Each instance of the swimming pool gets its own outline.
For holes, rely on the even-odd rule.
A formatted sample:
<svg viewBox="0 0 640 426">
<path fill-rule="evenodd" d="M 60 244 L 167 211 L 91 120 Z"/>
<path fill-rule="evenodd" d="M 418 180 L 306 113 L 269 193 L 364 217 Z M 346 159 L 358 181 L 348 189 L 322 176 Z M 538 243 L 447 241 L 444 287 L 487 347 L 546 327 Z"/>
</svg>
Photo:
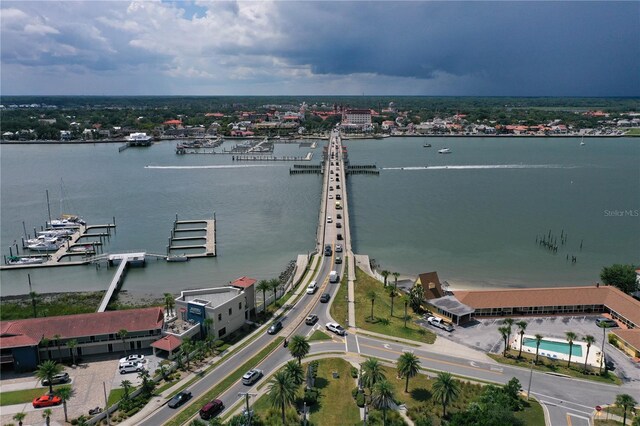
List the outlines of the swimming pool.
<svg viewBox="0 0 640 426">
<path fill-rule="evenodd" d="M 550 351 L 559 353 L 569 355 L 569 343 L 560 341 L 553 341 L 542 339 L 540 344 L 539 351 Z M 578 357 L 582 357 L 582 345 L 574 342 L 571 355 Z M 528 347 L 536 349 L 536 338 L 529 338 L 525 337 L 522 345 Z"/>
</svg>

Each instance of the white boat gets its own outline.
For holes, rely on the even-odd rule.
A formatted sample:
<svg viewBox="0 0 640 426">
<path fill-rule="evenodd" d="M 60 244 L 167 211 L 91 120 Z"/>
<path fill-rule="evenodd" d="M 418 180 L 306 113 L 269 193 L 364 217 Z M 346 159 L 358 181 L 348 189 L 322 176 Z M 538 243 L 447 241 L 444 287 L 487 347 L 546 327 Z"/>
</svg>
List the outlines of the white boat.
<svg viewBox="0 0 640 426">
<path fill-rule="evenodd" d="M 54 244 L 58 242 L 58 237 L 56 237 L 38 236 L 37 238 L 29 239 L 24 242 L 26 246 L 42 243 L 50 243 Z"/>
<path fill-rule="evenodd" d="M 149 136 L 144 132 L 139 132 L 135 133 L 131 133 L 126 139 L 127 141 L 132 142 L 139 142 L 137 143 L 143 142 L 147 142 L 151 141 L 152 137 L 153 136 Z"/>
<path fill-rule="evenodd" d="M 91 253 L 95 252 L 95 247 L 92 245 L 87 244 L 83 245 L 77 245 L 70 247 L 69 251 L 71 252 L 78 253 Z"/>
<path fill-rule="evenodd" d="M 20 257 L 12 256 L 7 259 L 7 264 L 12 265 L 22 265 L 35 264 L 39 264 L 43 263 L 46 259 L 39 257 Z"/>
<path fill-rule="evenodd" d="M 181 255 L 171 255 L 166 257 L 167 262 L 184 262 L 189 261 L 189 257 L 187 255 L 183 254 Z"/>
<path fill-rule="evenodd" d="M 441 154 L 450 154 L 451 152 L 452 151 L 448 148 L 445 148 L 438 150 L 438 153 Z"/>
<path fill-rule="evenodd" d="M 31 244 L 27 245 L 27 249 L 34 251 L 56 251 L 60 248 L 60 244 L 52 242 L 39 242 L 35 244 Z"/>
<path fill-rule="evenodd" d="M 57 229 L 50 229 L 43 231 L 38 232 L 38 236 L 40 236 L 48 238 L 54 238 L 68 236 L 72 235 L 76 232 L 78 232 L 74 229 L 64 228 L 61 228 Z"/>
<path fill-rule="evenodd" d="M 62 215 L 60 219 L 54 219 L 47 223 L 47 226 L 51 228 L 78 228 L 81 226 L 87 224 L 84 220 L 77 216 L 73 215 Z"/>
<path fill-rule="evenodd" d="M 585 145 L 584 139 L 584 135 L 581 140 L 580 145 L 583 146 Z"/>
</svg>

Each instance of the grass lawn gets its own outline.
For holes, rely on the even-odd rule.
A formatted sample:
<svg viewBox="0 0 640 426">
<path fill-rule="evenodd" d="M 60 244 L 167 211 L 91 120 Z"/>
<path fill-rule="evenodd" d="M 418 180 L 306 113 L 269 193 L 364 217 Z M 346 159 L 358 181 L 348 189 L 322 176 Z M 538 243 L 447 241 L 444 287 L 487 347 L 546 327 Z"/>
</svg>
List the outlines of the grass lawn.
<svg viewBox="0 0 640 426">
<path fill-rule="evenodd" d="M 626 131 L 625 136 L 640 136 L 640 128 L 632 128 Z"/>
<path fill-rule="evenodd" d="M 594 424 L 594 426 L 617 426 L 622 425 L 622 422 L 619 422 L 614 420 L 608 419 L 610 420 L 603 420 L 595 419 Z M 627 422 L 628 424 L 628 419 Z"/>
<path fill-rule="evenodd" d="M 124 394 L 124 388 L 115 388 L 110 391 L 108 398 L 108 406 L 111 406 L 121 400 Z M 130 393 L 134 391 L 135 391 L 135 387 L 130 388 Z"/>
<path fill-rule="evenodd" d="M 165 424 L 177 426 L 184 424 L 189 419 L 207 402 L 218 397 L 222 392 L 228 388 L 235 382 L 240 379 L 245 372 L 254 367 L 266 357 L 273 349 L 282 344 L 284 338 L 278 337 L 257 354 L 246 362 L 215 386 L 209 390 L 206 394 L 194 401 L 184 410 Z"/>
<path fill-rule="evenodd" d="M 344 259 L 345 265 L 345 272 L 342 277 L 341 281 L 340 286 L 333 299 L 330 309 L 330 313 L 333 318 L 340 323 L 345 324 L 344 322 L 348 317 L 348 303 L 347 299 L 348 295 L 348 272 L 347 268 L 348 262 L 346 258 Z"/>
<path fill-rule="evenodd" d="M 322 331 L 318 330 L 315 330 L 313 334 L 307 339 L 310 343 L 310 341 L 315 341 L 329 340 L 333 339 L 327 334 Z"/>
<path fill-rule="evenodd" d="M 98 292 L 59 293 L 45 294 L 39 294 L 36 300 L 36 311 L 38 317 L 67 315 L 94 312 L 96 311 L 104 294 L 103 290 Z M 0 304 L 0 320 L 11 320 L 33 318 L 33 311 L 31 298 L 27 295 L 20 297 L 3 300 Z"/>
<path fill-rule="evenodd" d="M 409 307 L 407 313 L 408 317 L 406 329 L 404 325 L 404 305 L 400 296 L 394 299 L 394 316 L 390 316 L 391 300 L 382 283 L 369 276 L 360 269 L 356 267 L 355 297 L 356 315 L 357 326 L 362 329 L 387 335 L 428 343 L 433 343 L 436 338 L 435 334 L 413 323 L 417 317 Z M 366 294 L 371 290 L 375 291 L 377 295 L 375 300 L 373 313 L 374 321 L 370 322 L 371 306 L 371 301 Z M 333 316 L 338 320 L 342 316 Z M 336 303 L 340 296 L 336 296 Z"/>
<path fill-rule="evenodd" d="M 318 403 L 310 408 L 309 419 L 312 425 L 361 425 L 359 410 L 351 393 L 356 384 L 350 374 L 351 364 L 340 358 L 328 358 L 319 360 L 318 372 L 315 384 L 320 394 Z M 253 404 L 252 409 L 263 418 L 265 413 L 271 406 L 266 393 Z M 297 395 L 302 396 L 304 385 L 301 385 Z M 333 370 L 338 372 L 339 378 L 333 379 Z M 302 363 L 306 370 L 307 363 Z"/>
<path fill-rule="evenodd" d="M 515 413 L 515 417 L 523 421 L 526 426 L 541 426 L 545 425 L 544 412 L 542 407 L 540 403 L 535 400 L 531 399 L 526 407 L 521 411 Z"/>
<path fill-rule="evenodd" d="M 48 387 L 39 388 L 20 390 L 0 393 L 0 406 L 19 404 L 32 402 L 35 398 L 39 397 L 48 393 Z M 59 386 L 54 386 L 54 391 L 59 388 L 65 386 L 63 385 Z"/>
<path fill-rule="evenodd" d="M 568 368 L 566 361 L 560 361 L 550 360 L 545 357 L 539 357 L 538 365 L 534 366 L 534 370 L 546 373 L 553 373 L 562 374 L 574 377 L 603 383 L 620 385 L 622 383 L 620 379 L 613 374 L 609 373 L 605 377 L 598 374 L 584 374 L 582 371 L 582 365 L 573 363 L 571 368 Z M 535 354 L 522 353 L 522 358 L 518 360 L 517 355 L 518 351 L 509 350 L 508 353 L 511 357 L 506 358 L 499 354 L 486 354 L 498 362 L 505 364 L 519 366 L 525 368 L 531 368 L 531 361 L 535 359 Z"/>
</svg>

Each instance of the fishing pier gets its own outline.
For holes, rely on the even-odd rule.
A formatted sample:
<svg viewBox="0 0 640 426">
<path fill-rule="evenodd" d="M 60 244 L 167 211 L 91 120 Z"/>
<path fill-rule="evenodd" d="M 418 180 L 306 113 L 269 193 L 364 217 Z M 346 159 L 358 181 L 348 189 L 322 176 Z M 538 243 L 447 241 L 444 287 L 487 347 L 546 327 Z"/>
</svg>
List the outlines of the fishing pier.
<svg viewBox="0 0 640 426">
<path fill-rule="evenodd" d="M 137 265 L 144 266 L 146 253 L 142 252 L 138 253 L 130 253 L 107 255 L 108 265 L 118 265 L 118 268 L 98 308 L 97 312 L 104 312 L 113 296 L 121 287 L 129 265 Z"/>
</svg>

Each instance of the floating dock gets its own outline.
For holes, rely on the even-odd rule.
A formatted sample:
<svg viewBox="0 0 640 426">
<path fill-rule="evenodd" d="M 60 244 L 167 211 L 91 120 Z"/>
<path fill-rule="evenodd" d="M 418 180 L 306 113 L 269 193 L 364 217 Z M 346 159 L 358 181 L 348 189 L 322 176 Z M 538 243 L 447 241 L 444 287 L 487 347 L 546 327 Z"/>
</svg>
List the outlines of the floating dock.
<svg viewBox="0 0 640 426">
<path fill-rule="evenodd" d="M 215 213 L 213 219 L 191 220 L 179 220 L 177 214 L 173 224 L 173 227 L 167 248 L 167 257 L 174 255 L 183 255 L 188 258 L 211 257 L 216 256 L 216 222 Z M 187 253 L 186 250 L 202 250 L 198 253 Z M 190 235 L 184 236 L 186 234 Z"/>
</svg>

